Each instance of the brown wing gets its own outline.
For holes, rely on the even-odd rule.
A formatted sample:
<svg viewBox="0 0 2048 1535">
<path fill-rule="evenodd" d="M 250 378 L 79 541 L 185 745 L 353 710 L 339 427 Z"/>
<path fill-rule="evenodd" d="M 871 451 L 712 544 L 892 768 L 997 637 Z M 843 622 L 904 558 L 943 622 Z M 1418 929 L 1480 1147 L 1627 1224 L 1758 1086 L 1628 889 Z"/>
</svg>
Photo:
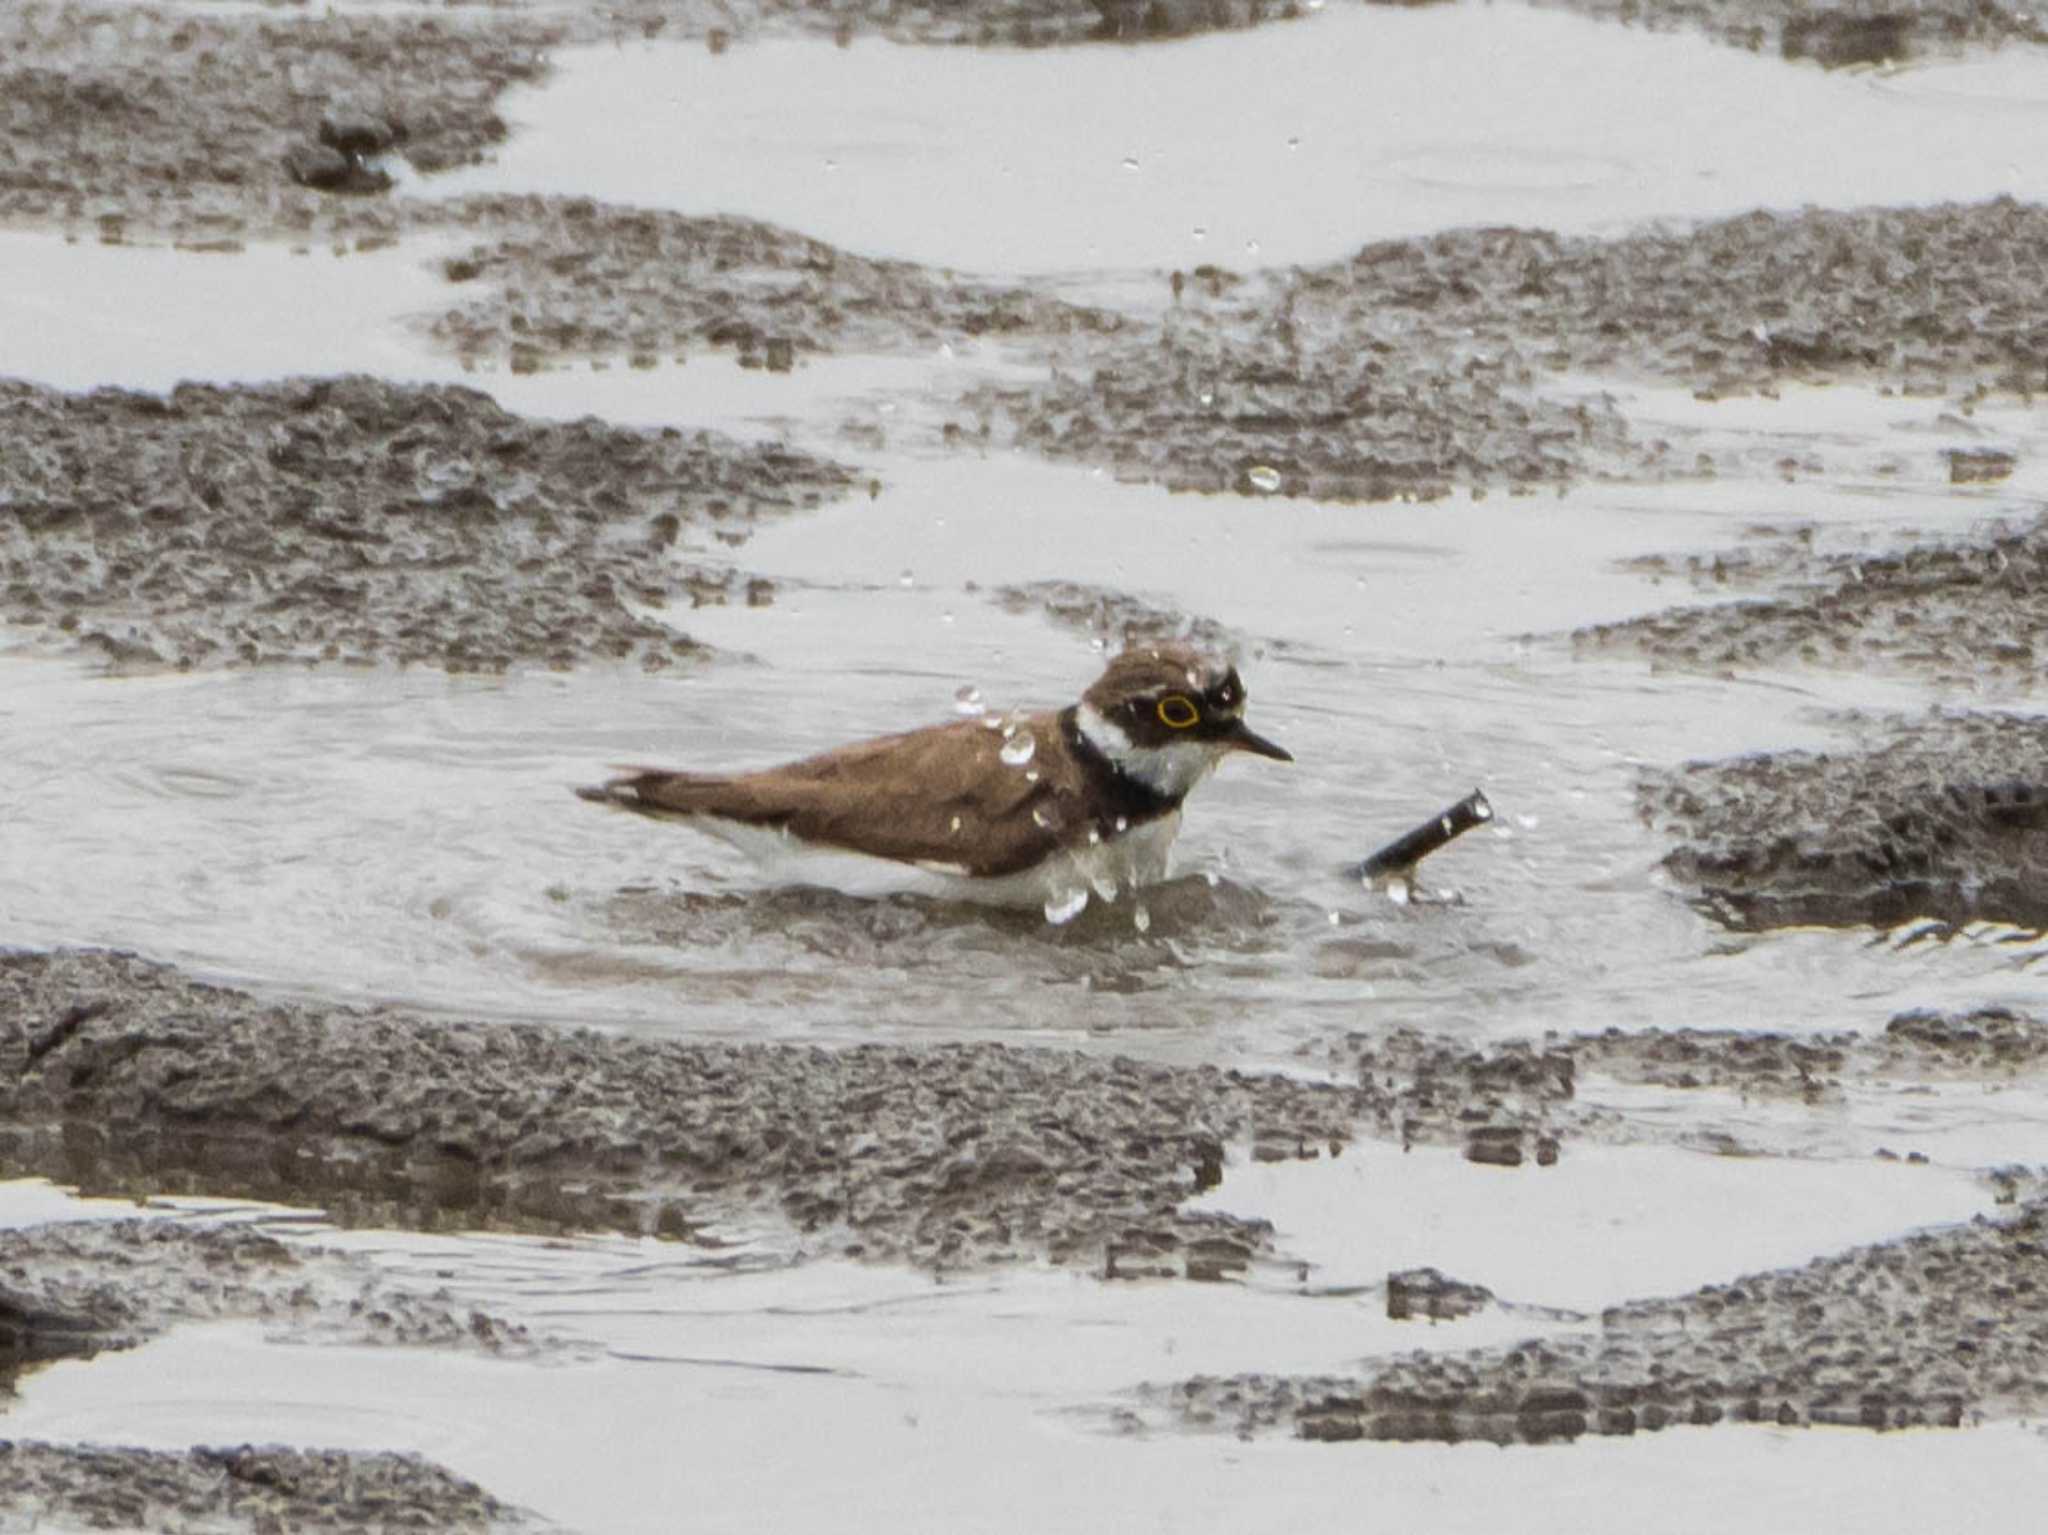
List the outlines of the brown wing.
<svg viewBox="0 0 2048 1535">
<path fill-rule="evenodd" d="M 641 769 L 581 795 L 644 813 L 668 816 L 712 815 L 751 824 L 782 827 L 807 840 L 901 861 L 956 865 L 977 876 L 1002 875 L 1029 866 L 1087 830 L 1079 805 L 1080 775 L 1062 741 L 1057 717 L 1046 713 L 1022 722 L 1036 744 L 1028 762 L 1003 761 L 1004 735 L 978 721 L 963 721 L 847 746 L 779 768 L 731 777 Z"/>
</svg>

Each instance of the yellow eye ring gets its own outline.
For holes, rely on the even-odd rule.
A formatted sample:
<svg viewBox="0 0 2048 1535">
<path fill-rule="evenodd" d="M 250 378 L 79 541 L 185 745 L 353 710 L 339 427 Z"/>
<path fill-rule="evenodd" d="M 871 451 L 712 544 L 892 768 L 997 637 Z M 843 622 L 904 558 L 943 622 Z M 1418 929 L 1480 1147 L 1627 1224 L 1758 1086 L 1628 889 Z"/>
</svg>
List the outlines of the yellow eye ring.
<svg viewBox="0 0 2048 1535">
<path fill-rule="evenodd" d="M 1196 724 L 1200 717 L 1199 708 L 1185 695 L 1169 695 L 1157 704 L 1157 715 L 1161 722 L 1173 729 L 1186 729 Z"/>
</svg>

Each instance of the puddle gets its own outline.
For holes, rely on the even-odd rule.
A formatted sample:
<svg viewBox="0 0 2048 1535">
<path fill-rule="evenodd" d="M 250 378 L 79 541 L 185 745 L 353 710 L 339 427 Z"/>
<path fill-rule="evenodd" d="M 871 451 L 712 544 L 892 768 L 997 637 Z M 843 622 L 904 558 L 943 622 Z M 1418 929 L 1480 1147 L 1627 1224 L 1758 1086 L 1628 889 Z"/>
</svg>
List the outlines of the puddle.
<svg viewBox="0 0 2048 1535">
<path fill-rule="evenodd" d="M 1336 1286 L 1380 1283 L 1389 1272 L 1428 1266 L 1466 1283 L 1483 1285 L 1503 1301 L 1593 1314 L 1623 1301 L 1682 1292 L 1891 1237 L 1918 1227 L 1958 1222 L 1993 1209 L 1993 1194 L 1966 1170 L 1896 1162 L 1726 1156 L 1662 1147 L 1611 1147 L 1573 1140 L 1555 1166 L 1504 1168 L 1470 1163 L 1453 1149 L 1364 1143 L 1310 1162 L 1231 1162 L 1220 1186 L 1192 1201 L 1192 1207 L 1272 1220 L 1281 1252 L 1309 1263 L 1314 1282 Z"/>
<path fill-rule="evenodd" d="M 570 1529 L 668 1531 L 684 1508 L 693 1527 L 714 1531 L 843 1529 L 847 1508 L 894 1530 L 958 1532 L 1090 1526 L 1192 1530 L 1333 1526 L 1354 1518 L 1366 1487 L 1377 1516 L 1405 1527 L 1459 1530 L 1510 1528 L 1589 1535 L 1671 1525 L 1672 1508 L 1704 1509 L 1763 1528 L 1801 1528 L 1817 1506 L 1856 1530 L 1905 1534 L 1962 1522 L 1991 1532 L 2027 1528 L 2012 1493 L 2048 1473 L 2048 1443 L 2026 1426 L 1892 1433 L 1721 1427 L 1541 1448 L 1415 1444 L 1323 1446 L 1277 1438 L 1241 1443 L 1175 1434 L 1112 1437 L 1059 1409 L 1099 1373 L 1085 1364 L 1100 1344 L 1115 1358 L 1116 1331 L 1080 1316 L 1005 1312 L 1000 1294 L 911 1307 L 896 1318 L 872 1303 L 820 1316 L 775 1312 L 780 1351 L 848 1367 L 808 1371 L 618 1357 L 546 1368 L 407 1350 L 269 1345 L 246 1323 L 188 1328 L 142 1350 L 47 1368 L 26 1381 L 7 1418 L 10 1435 L 181 1449 L 191 1443 L 281 1442 L 342 1448 L 403 1444 Z M 748 1349 L 727 1312 L 665 1323 L 669 1347 L 729 1358 Z M 1080 1368 L 1067 1390 L 1045 1391 L 1039 1359 L 1051 1354 Z M 1261 1340 L 1283 1356 L 1302 1303 Z"/>
<path fill-rule="evenodd" d="M 435 191 L 570 191 L 628 204 L 763 217 L 852 249 L 989 273 L 1217 263 L 1229 268 L 1333 259 L 1368 241 L 1478 223 L 1582 230 L 1751 209 L 2048 196 L 2048 101 L 2034 85 L 2041 52 L 2015 46 L 1981 66 L 1885 76 L 1826 72 L 1707 42 L 1503 3 L 1418 9 L 1336 6 L 1296 23 L 1129 49 L 1098 47 L 1018 52 L 795 40 L 755 42 L 714 56 L 701 44 L 639 42 L 562 52 L 548 86 L 509 92 L 500 107 L 516 133 L 494 163 L 432 182 Z"/>
<path fill-rule="evenodd" d="M 1830 742 L 1825 709 L 1924 706 L 1926 689 L 1849 672 L 1725 679 L 1650 674 L 1639 663 L 1574 661 L 1561 641 L 1524 637 L 1680 599 L 1623 562 L 1645 553 L 1720 548 L 1777 514 L 1822 529 L 1969 527 L 1988 509 L 1933 482 L 1881 497 L 1856 479 L 1786 491 L 1746 483 L 1584 488 L 1567 496 L 1359 508 L 1176 495 L 1005 453 L 979 458 L 882 460 L 883 490 L 759 532 L 738 555 L 713 540 L 682 554 L 772 577 L 774 602 L 682 611 L 672 621 L 736 658 L 661 677 L 606 669 L 454 679 L 432 672 L 278 670 L 100 679 L 74 663 L 0 657 L 0 725 L 13 765 L 0 789 L 1 931 L 14 943 L 107 942 L 270 986 L 455 1009 L 676 1031 L 830 1038 L 1058 1037 L 1186 1058 L 1273 1059 L 1326 1032 L 1396 1022 L 1494 1035 L 1753 1019 L 1779 1029 L 1873 1026 L 1892 1010 L 2014 998 L 2034 949 L 1966 940 L 1902 955 L 1852 932 L 1721 936 L 1677 899 L 1656 867 L 1665 848 L 1634 819 L 1638 764 Z M 568 794 L 618 762 L 751 767 L 953 714 L 958 689 L 978 685 L 991 708 L 1060 706 L 1101 668 L 1089 637 L 991 599 L 997 587 L 1044 578 L 1132 593 L 1240 636 L 1255 725 L 1296 752 L 1294 767 L 1237 760 L 1191 799 L 1179 867 L 1219 883 L 1148 898 L 1149 931 L 1112 906 L 1065 935 L 946 908 L 796 895 L 760 900 L 755 870 L 715 840 L 600 813 Z M 1463 902 L 1396 908 L 1338 872 L 1478 784 L 1501 816 L 1430 863 L 1426 884 Z"/>
</svg>

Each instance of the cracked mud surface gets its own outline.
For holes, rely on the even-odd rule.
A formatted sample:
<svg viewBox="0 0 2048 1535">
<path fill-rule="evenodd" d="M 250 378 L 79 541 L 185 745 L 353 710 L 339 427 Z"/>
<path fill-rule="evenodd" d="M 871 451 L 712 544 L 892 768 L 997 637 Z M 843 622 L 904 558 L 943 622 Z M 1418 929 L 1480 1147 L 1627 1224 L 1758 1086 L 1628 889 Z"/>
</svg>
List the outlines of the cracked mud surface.
<svg viewBox="0 0 2048 1535">
<path fill-rule="evenodd" d="M 2040 929 L 2048 924 L 2048 729 L 2032 716 L 1940 712 L 1914 720 L 1863 720 L 1855 743 L 1837 752 L 1770 751 L 1646 773 L 1639 790 L 1640 812 L 1675 842 L 1664 865 L 1723 919 L 1742 928 L 1810 923 L 1889 925 L 1918 915 L 1956 924 L 1982 918 Z"/>
<path fill-rule="evenodd" d="M 536 1527 L 534 1521 L 470 1483 L 415 1455 L 386 1452 L 307 1451 L 271 1446 L 196 1447 L 180 1452 L 0 1440 L 0 1505 L 6 1506 L 10 1528 L 204 1529 L 225 1531 L 445 1529 L 471 1531 Z"/>
<path fill-rule="evenodd" d="M 526 421 L 466 388 L 404 386 L 355 377 L 242 388 L 184 384 L 166 397 L 112 390 L 73 394 L 0 381 L 0 507 L 0 616 L 52 643 L 99 653 L 117 665 L 186 667 L 286 661 L 417 662 L 463 671 L 629 657 L 657 667 L 697 648 L 685 636 L 640 614 L 636 606 L 724 600 L 723 580 L 691 576 L 668 551 L 683 525 L 742 535 L 757 519 L 814 506 L 849 485 L 848 471 L 781 448 L 741 446 L 710 434 Z"/>
</svg>

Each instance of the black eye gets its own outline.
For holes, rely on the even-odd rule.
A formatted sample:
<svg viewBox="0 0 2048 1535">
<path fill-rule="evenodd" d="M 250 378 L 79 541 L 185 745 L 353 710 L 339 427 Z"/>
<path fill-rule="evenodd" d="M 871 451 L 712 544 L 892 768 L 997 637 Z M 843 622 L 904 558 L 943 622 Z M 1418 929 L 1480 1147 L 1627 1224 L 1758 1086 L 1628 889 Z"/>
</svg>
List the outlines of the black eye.
<svg viewBox="0 0 2048 1535">
<path fill-rule="evenodd" d="M 1184 729 L 1193 726 L 1200 718 L 1200 711 L 1190 698 L 1176 694 L 1162 698 L 1157 707 L 1157 715 L 1161 722 L 1173 729 Z"/>
</svg>

